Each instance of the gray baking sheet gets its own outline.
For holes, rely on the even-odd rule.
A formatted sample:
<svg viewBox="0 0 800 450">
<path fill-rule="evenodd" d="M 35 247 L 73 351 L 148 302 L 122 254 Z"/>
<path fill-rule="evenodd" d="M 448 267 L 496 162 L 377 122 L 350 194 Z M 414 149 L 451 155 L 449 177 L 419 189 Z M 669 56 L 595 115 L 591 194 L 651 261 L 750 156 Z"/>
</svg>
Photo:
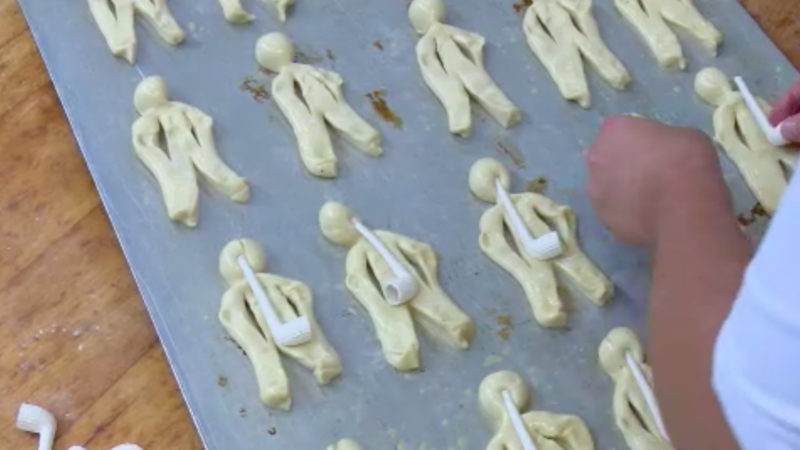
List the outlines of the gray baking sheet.
<svg viewBox="0 0 800 450">
<path fill-rule="evenodd" d="M 607 43 L 629 68 L 635 80 L 628 91 L 616 92 L 588 69 L 594 106 L 588 112 L 562 100 L 548 75 L 526 46 L 513 0 L 448 0 L 448 23 L 486 35 L 486 68 L 525 114 L 521 124 L 505 131 L 476 106 L 474 133 L 470 139 L 455 138 L 447 132 L 444 111 L 422 80 L 413 54 L 417 38 L 406 18 L 406 0 L 298 0 L 286 25 L 279 24 L 273 11 L 253 0 L 243 2 L 258 16 L 253 24 L 238 27 L 225 23 L 217 0 L 170 0 L 170 8 L 188 33 L 185 44 L 168 48 L 138 22 L 138 66 L 144 74 L 165 77 L 173 99 L 195 105 L 213 116 L 220 155 L 251 182 L 252 200 L 246 205 L 233 204 L 205 187 L 201 193 L 199 227 L 193 231 L 171 223 L 165 214 L 157 184 L 136 158 L 130 144 L 130 126 L 136 118 L 131 96 L 140 76 L 133 66 L 111 56 L 83 0 L 19 0 L 205 446 L 211 449 L 319 449 L 341 437 L 352 436 L 371 449 L 483 449 L 493 433 L 480 417 L 476 395 L 479 382 L 490 372 L 506 368 L 520 372 L 532 388 L 535 409 L 578 414 L 588 423 L 599 449 L 625 448 L 611 416 L 611 382 L 596 364 L 596 346 L 611 327 L 626 324 L 643 333 L 648 277 L 647 254 L 619 243 L 597 221 L 584 190 L 587 175 L 581 156 L 604 115 L 632 112 L 711 132 L 711 109 L 693 96 L 692 83 L 696 70 L 713 63 L 730 74 L 743 74 L 757 93 L 773 98 L 789 85 L 796 72 L 735 0 L 697 0 L 698 8 L 726 34 L 719 58 L 710 57 L 695 41 L 679 33 L 689 63 L 686 72 L 661 70 L 633 30 L 615 13 L 611 0 L 595 1 L 595 14 Z M 439 255 L 441 285 L 476 322 L 477 335 L 470 350 L 459 353 L 421 336 L 422 371 L 398 374 L 384 361 L 367 316 L 343 287 L 345 251 L 326 242 L 317 230 L 317 210 L 325 200 L 345 201 L 372 227 L 390 229 L 433 244 Z M 578 214 L 580 238 L 586 251 L 616 283 L 617 293 L 608 307 L 598 308 L 579 296 L 568 296 L 572 311 L 567 329 L 553 330 L 538 326 L 519 285 L 477 249 L 478 219 L 488 205 L 470 196 L 466 180 L 471 163 L 485 155 L 502 159 L 513 172 L 513 191 L 524 190 L 526 181 L 546 175 L 550 197 L 572 206 Z M 229 239 L 249 235 L 265 246 L 271 272 L 306 281 L 313 289 L 317 318 L 343 360 L 344 374 L 328 386 L 317 386 L 311 374 L 285 357 L 294 406 L 290 413 L 271 410 L 260 404 L 250 363 L 227 338 L 215 316 L 226 285 L 217 272 L 218 252 Z M 241 86 L 248 78 L 251 87 L 270 82 L 254 62 L 253 47 L 258 36 L 273 29 L 286 31 L 309 62 L 338 71 L 345 78 L 345 94 L 356 110 L 382 130 L 386 156 L 371 159 L 337 139 L 341 175 L 333 181 L 309 177 L 299 160 L 293 135 L 272 101 L 257 101 Z M 755 202 L 731 163 L 722 160 L 738 211 L 747 212 Z M 379 119 L 365 94 L 383 89 L 389 106 L 402 120 L 401 129 Z M 505 314 L 514 322 L 507 340 L 500 335 Z"/>
</svg>

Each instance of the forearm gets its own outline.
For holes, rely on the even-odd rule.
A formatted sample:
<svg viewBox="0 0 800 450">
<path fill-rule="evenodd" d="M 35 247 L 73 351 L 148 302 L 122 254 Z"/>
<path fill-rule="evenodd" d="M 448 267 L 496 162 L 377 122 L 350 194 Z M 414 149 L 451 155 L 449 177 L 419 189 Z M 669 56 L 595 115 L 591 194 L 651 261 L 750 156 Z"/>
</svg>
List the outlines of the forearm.
<svg viewBox="0 0 800 450">
<path fill-rule="evenodd" d="M 744 269 L 750 257 L 750 246 L 738 227 L 722 178 L 714 177 L 691 185 L 679 184 L 681 192 L 672 192 L 660 208 L 654 253 L 649 332 L 649 354 L 654 370 L 659 400 L 676 448 L 736 448 L 711 387 L 711 355 L 716 337 L 738 291 Z"/>
</svg>

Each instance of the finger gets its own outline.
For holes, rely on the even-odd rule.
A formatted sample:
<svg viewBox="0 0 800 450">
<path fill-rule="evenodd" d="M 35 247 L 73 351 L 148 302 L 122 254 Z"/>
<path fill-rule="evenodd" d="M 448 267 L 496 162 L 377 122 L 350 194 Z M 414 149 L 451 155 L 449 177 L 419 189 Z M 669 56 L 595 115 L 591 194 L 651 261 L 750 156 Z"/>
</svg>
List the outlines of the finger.
<svg viewBox="0 0 800 450">
<path fill-rule="evenodd" d="M 775 105 L 770 115 L 769 119 L 772 124 L 776 125 L 791 116 L 800 113 L 800 81 L 797 81 L 791 86 L 789 90 Z"/>
<path fill-rule="evenodd" d="M 780 126 L 781 133 L 785 140 L 796 143 L 800 143 L 800 114 L 796 114 L 783 121 L 781 127 Z"/>
</svg>

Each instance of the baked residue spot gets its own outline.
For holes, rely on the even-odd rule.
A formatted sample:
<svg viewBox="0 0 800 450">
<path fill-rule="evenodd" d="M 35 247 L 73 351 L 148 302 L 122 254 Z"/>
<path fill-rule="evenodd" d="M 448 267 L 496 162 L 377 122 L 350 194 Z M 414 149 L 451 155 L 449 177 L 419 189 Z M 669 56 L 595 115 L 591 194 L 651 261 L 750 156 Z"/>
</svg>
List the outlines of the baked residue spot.
<svg viewBox="0 0 800 450">
<path fill-rule="evenodd" d="M 247 416 L 247 410 L 245 407 L 241 407 L 239 410 L 239 416 L 243 418 Z"/>
<path fill-rule="evenodd" d="M 382 42 L 380 40 L 376 40 L 372 42 L 372 46 L 381 51 L 385 50 L 384 49 L 384 46 Z"/>
<path fill-rule="evenodd" d="M 370 101 L 375 112 L 385 121 L 392 124 L 395 128 L 402 129 L 403 125 L 403 120 L 392 111 L 385 99 L 386 91 L 384 90 L 377 90 L 366 94 L 366 96 Z"/>
<path fill-rule="evenodd" d="M 299 63 L 306 64 L 318 63 L 324 60 L 324 57 L 310 54 L 304 52 L 297 49 L 295 56 L 295 61 Z"/>
<path fill-rule="evenodd" d="M 497 147 L 498 151 L 504 154 L 509 157 L 514 165 L 519 168 L 525 168 L 525 162 L 524 158 L 519 150 L 516 145 L 509 141 L 502 140 L 497 142 Z"/>
<path fill-rule="evenodd" d="M 248 75 L 242 82 L 239 89 L 250 93 L 253 99 L 259 102 L 262 102 L 271 98 L 270 94 L 266 87 L 264 83 Z"/>
<path fill-rule="evenodd" d="M 336 58 L 336 57 L 332 50 L 330 49 L 326 49 L 326 56 L 331 62 L 335 62 Z"/>
<path fill-rule="evenodd" d="M 267 431 L 268 434 L 272 436 L 276 435 L 277 431 L 278 430 L 274 427 L 270 427 Z"/>
<path fill-rule="evenodd" d="M 219 375 L 217 379 L 217 382 L 218 386 L 222 387 L 226 387 L 228 385 L 228 381 L 227 377 L 220 375 Z"/>
<path fill-rule="evenodd" d="M 516 13 L 520 13 L 524 11 L 533 4 L 533 0 L 519 0 L 511 5 L 513 6 L 513 7 Z"/>
<path fill-rule="evenodd" d="M 768 218 L 770 214 L 766 211 L 761 203 L 756 203 L 751 209 L 748 213 L 743 213 L 738 215 L 737 219 L 740 225 L 744 227 L 748 226 L 756 222 L 760 216 L 761 217 Z"/>
<path fill-rule="evenodd" d="M 539 194 L 543 193 L 546 189 L 548 184 L 548 179 L 544 176 L 539 176 L 530 180 L 526 184 L 526 191 Z"/>
<path fill-rule="evenodd" d="M 497 323 L 502 327 L 495 333 L 502 339 L 506 341 L 509 337 L 513 326 L 510 315 L 501 315 L 496 318 Z"/>
</svg>

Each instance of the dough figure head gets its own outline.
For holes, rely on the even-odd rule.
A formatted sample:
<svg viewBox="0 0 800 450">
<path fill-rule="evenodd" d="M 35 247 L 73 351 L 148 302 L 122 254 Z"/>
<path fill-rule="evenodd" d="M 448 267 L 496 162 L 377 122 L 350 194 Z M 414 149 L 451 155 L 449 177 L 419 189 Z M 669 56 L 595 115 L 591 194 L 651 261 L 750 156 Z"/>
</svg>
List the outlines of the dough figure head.
<svg viewBox="0 0 800 450">
<path fill-rule="evenodd" d="M 714 67 L 709 67 L 698 72 L 695 78 L 694 86 L 696 94 L 706 102 L 714 106 L 720 106 L 723 102 L 725 96 L 731 93 L 733 89 L 728 76 L 718 69 Z"/>
<path fill-rule="evenodd" d="M 520 375 L 515 372 L 509 371 L 500 371 L 491 374 L 484 378 L 480 384 L 479 389 L 479 405 L 482 412 L 492 421 L 502 419 L 506 413 L 502 392 L 506 389 L 511 395 L 512 399 L 518 410 L 521 410 L 526 407 L 529 401 L 529 390 Z M 500 423 L 494 423 L 495 428 L 499 427 Z"/>
<path fill-rule="evenodd" d="M 628 328 L 623 327 L 619 327 L 610 331 L 601 343 L 599 347 L 599 359 L 604 371 L 614 378 L 626 367 L 626 360 L 625 353 L 630 352 L 634 359 L 639 363 L 643 362 L 643 351 L 638 339 L 634 332 Z"/>
<path fill-rule="evenodd" d="M 492 158 L 483 158 L 478 160 L 472 165 L 469 175 L 469 186 L 472 193 L 477 197 L 484 201 L 493 203 L 497 201 L 496 192 L 496 180 L 499 179 L 501 183 L 507 191 L 510 187 L 510 177 L 509 173 L 502 163 Z"/>
<path fill-rule="evenodd" d="M 237 281 L 245 279 L 239 267 L 237 260 L 240 255 L 244 254 L 247 261 L 255 273 L 264 272 L 267 266 L 265 253 L 260 244 L 251 239 L 243 238 L 245 239 L 235 239 L 229 242 L 222 250 L 219 257 L 219 271 L 229 285 L 234 285 Z"/>
<path fill-rule="evenodd" d="M 137 86 L 134 93 L 134 105 L 137 111 L 142 114 L 155 107 L 163 106 L 168 103 L 168 92 L 165 82 L 161 76 L 150 76 L 142 80 Z"/>
<path fill-rule="evenodd" d="M 257 62 L 263 67 L 274 72 L 278 72 L 287 65 L 292 63 L 295 55 L 295 51 L 292 43 L 287 36 L 279 32 L 272 32 L 263 36 L 257 41 L 255 49 L 255 54 Z"/>
<path fill-rule="evenodd" d="M 443 22 L 445 15 L 445 6 L 442 0 L 413 0 L 409 6 L 408 14 L 411 24 L 419 34 L 425 34 L 433 24 Z"/>
<path fill-rule="evenodd" d="M 321 208 L 319 214 L 319 222 L 320 228 L 324 236 L 330 241 L 338 245 L 349 248 L 357 242 L 360 237 L 360 235 L 353 225 L 351 221 L 354 216 L 352 212 L 345 206 L 337 202 L 326 202 Z"/>
</svg>

